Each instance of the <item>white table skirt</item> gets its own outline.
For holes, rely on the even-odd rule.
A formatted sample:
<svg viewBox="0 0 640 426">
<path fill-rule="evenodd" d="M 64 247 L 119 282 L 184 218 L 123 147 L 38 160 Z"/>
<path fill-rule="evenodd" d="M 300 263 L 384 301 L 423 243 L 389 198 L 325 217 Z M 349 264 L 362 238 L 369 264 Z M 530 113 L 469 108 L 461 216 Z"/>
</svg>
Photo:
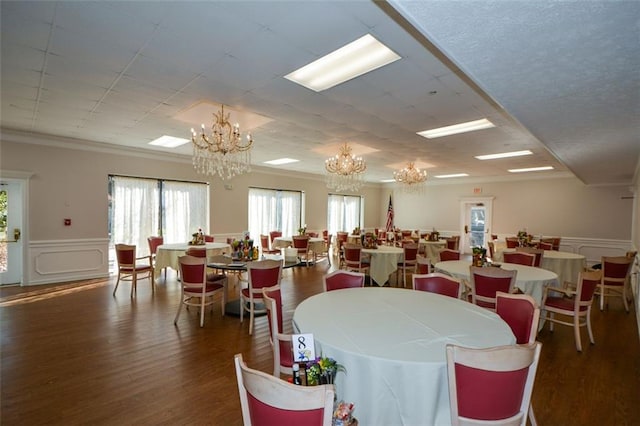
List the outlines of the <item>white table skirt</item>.
<svg viewBox="0 0 640 426">
<path fill-rule="evenodd" d="M 370 277 L 380 286 L 384 285 L 389 278 L 390 274 L 396 271 L 398 263 L 402 258 L 404 252 L 402 248 L 390 246 L 381 245 L 376 249 L 362 249 L 362 253 L 368 254 L 371 256 L 370 265 Z"/>
<path fill-rule="evenodd" d="M 506 263 L 502 263 L 501 268 L 507 270 L 517 270 L 516 283 L 516 287 L 533 297 L 539 305 L 541 304 L 544 288 L 550 285 L 557 285 L 558 281 L 558 275 L 554 272 L 539 268 L 515 264 Z M 446 273 L 456 278 L 469 282 L 470 278 L 470 268 L 471 262 L 467 260 L 438 262 L 435 266 L 435 270 Z"/>
<path fill-rule="evenodd" d="M 446 241 L 430 241 L 423 239 L 419 239 L 419 245 L 420 249 L 424 249 L 425 257 L 429 258 L 432 265 L 440 261 L 439 253 L 447 247 Z"/>
<path fill-rule="evenodd" d="M 338 398 L 355 404 L 355 415 L 361 424 L 369 426 L 382 425 L 450 425 L 450 413 L 445 348 L 448 343 L 478 348 L 514 344 L 515 339 L 509 327 L 496 314 L 463 301 L 431 293 L 392 288 L 367 287 L 322 293 L 305 300 L 296 308 L 293 319 L 295 331 L 314 334 L 316 353 L 333 358 L 346 369 L 346 373 L 337 373 L 336 386 Z"/>
<path fill-rule="evenodd" d="M 229 244 L 212 242 L 214 243 L 207 243 L 203 246 L 193 246 L 186 243 L 162 244 L 157 249 L 154 273 L 156 278 L 160 275 L 160 271 L 166 267 L 170 267 L 178 272 L 179 266 L 179 257 L 184 255 L 189 248 L 193 247 L 206 249 L 208 258 L 217 255 L 231 252 L 231 248 Z"/>
<path fill-rule="evenodd" d="M 545 250 L 543 256 L 540 267 L 547 270 L 554 272 L 558 275 L 558 282 L 562 287 L 566 281 L 577 285 L 579 273 L 586 267 L 586 257 L 582 255 L 574 253 L 551 250 Z M 513 249 L 506 249 L 506 248 L 496 252 L 496 262 L 503 262 L 503 253 L 516 251 Z"/>
</svg>

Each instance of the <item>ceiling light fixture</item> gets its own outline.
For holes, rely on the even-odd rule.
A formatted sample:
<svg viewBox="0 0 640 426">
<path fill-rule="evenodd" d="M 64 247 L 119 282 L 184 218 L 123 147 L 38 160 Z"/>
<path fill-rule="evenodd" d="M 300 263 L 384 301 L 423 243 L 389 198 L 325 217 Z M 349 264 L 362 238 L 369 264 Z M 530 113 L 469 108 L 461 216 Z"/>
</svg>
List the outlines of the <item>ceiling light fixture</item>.
<svg viewBox="0 0 640 426">
<path fill-rule="evenodd" d="M 417 132 L 417 134 L 426 138 L 430 139 L 461 133 L 490 128 L 495 127 L 495 125 L 491 122 L 487 118 L 453 125 Z"/>
<path fill-rule="evenodd" d="M 275 165 L 281 165 L 288 164 L 300 161 L 296 159 L 286 158 L 281 158 L 279 159 L 265 161 L 264 164 Z"/>
<path fill-rule="evenodd" d="M 508 171 L 512 173 L 531 172 L 536 171 L 540 171 L 551 170 L 554 168 L 551 166 L 544 166 L 540 167 L 523 168 L 519 169 L 509 169 Z"/>
<path fill-rule="evenodd" d="M 351 147 L 345 142 L 340 149 L 340 153 L 330 158 L 325 161 L 325 167 L 327 174 L 327 188 L 339 191 L 347 190 L 356 192 L 362 185 L 362 176 L 366 169 L 366 164 L 363 158 L 353 155 Z"/>
<path fill-rule="evenodd" d="M 534 154 L 529 150 L 524 150 L 522 151 L 506 152 L 502 153 L 483 155 L 475 156 L 476 159 L 481 160 L 488 160 L 506 158 L 521 156 L 529 155 Z"/>
<path fill-rule="evenodd" d="M 403 189 L 406 191 L 412 192 L 415 190 L 420 189 L 423 185 L 427 178 L 427 174 L 426 170 L 422 170 L 418 168 L 416 168 L 414 162 L 409 162 L 407 166 L 393 173 L 394 179 L 400 184 L 402 184 Z"/>
<path fill-rule="evenodd" d="M 450 178 L 465 177 L 470 176 L 466 173 L 456 173 L 458 174 L 439 175 L 433 177 L 436 178 L 443 179 L 446 178 Z"/>
<path fill-rule="evenodd" d="M 317 92 L 325 90 L 400 59 L 400 56 L 369 34 L 368 34 L 337 50 L 285 76 L 287 79 Z"/>
<path fill-rule="evenodd" d="M 149 145 L 159 146 L 167 148 L 174 148 L 185 144 L 189 142 L 189 139 L 180 138 L 164 135 L 150 142 L 149 141 Z"/>
<path fill-rule="evenodd" d="M 224 104 L 218 113 L 213 113 L 214 120 L 209 137 L 205 132 L 205 124 L 200 125 L 203 132 L 199 135 L 191 128 L 193 148 L 193 165 L 198 173 L 210 175 L 217 175 L 223 180 L 232 178 L 237 175 L 249 172 L 251 160 L 250 151 L 253 141 L 250 133 L 248 133 L 246 143 L 243 143 L 238 123 L 231 125 L 229 121 L 229 113 L 224 114 Z"/>
</svg>

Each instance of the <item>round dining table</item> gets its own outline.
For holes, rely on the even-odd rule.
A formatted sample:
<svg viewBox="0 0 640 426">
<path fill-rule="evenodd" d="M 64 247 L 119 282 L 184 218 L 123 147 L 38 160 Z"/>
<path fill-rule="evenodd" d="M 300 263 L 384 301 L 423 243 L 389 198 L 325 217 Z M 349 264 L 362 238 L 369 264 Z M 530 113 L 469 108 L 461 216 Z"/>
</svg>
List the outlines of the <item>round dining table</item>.
<svg viewBox="0 0 640 426">
<path fill-rule="evenodd" d="M 429 258 L 432 265 L 438 262 L 440 258 L 439 255 L 440 252 L 448 246 L 445 240 L 441 240 L 433 241 L 424 239 L 420 239 L 418 243 L 419 245 L 420 251 L 424 251 L 425 257 Z"/>
<path fill-rule="evenodd" d="M 541 268 L 554 272 L 558 275 L 558 282 L 562 287 L 566 283 L 571 283 L 576 285 L 578 281 L 579 273 L 585 269 L 587 265 L 585 256 L 576 253 L 551 250 L 545 250 L 540 265 Z M 495 257 L 497 262 L 503 261 L 503 253 L 517 251 L 514 249 L 506 249 L 497 251 Z"/>
<path fill-rule="evenodd" d="M 207 252 L 207 257 L 210 257 L 221 254 L 226 254 L 231 252 L 231 245 L 224 243 L 214 243 L 207 243 L 204 245 L 191 245 L 187 243 L 181 243 L 163 244 L 157 247 L 155 264 L 154 267 L 154 274 L 156 278 L 159 277 L 161 270 L 167 267 L 170 267 L 178 272 L 179 266 L 179 257 L 184 255 L 189 248 L 194 248 L 205 249 Z"/>
<path fill-rule="evenodd" d="M 370 265 L 369 272 L 370 276 L 378 286 L 383 286 L 388 280 L 390 275 L 398 269 L 398 262 L 402 260 L 404 252 L 403 248 L 384 245 L 379 245 L 376 249 L 363 248 L 361 251 L 362 254 L 368 254 L 370 257 Z"/>
<path fill-rule="evenodd" d="M 432 293 L 396 288 L 365 287 L 320 293 L 305 300 L 297 306 L 293 316 L 293 326 L 296 333 L 313 333 L 317 355 L 334 358 L 346 371 L 337 373 L 335 382 L 338 400 L 354 403 L 356 416 L 362 425 L 447 425 L 451 424 L 445 346 L 451 344 L 480 348 L 514 344 L 515 338 L 507 324 L 494 313 L 464 301 Z"/>
<path fill-rule="evenodd" d="M 554 272 L 541 268 L 509 263 L 501 263 L 500 268 L 507 270 L 517 270 L 515 286 L 523 292 L 532 296 L 540 306 L 543 296 L 544 288 L 550 285 L 557 286 L 558 280 L 558 275 Z M 459 279 L 470 282 L 470 270 L 471 262 L 468 260 L 456 260 L 452 261 L 446 261 L 435 263 L 435 271 L 445 273 Z"/>
</svg>

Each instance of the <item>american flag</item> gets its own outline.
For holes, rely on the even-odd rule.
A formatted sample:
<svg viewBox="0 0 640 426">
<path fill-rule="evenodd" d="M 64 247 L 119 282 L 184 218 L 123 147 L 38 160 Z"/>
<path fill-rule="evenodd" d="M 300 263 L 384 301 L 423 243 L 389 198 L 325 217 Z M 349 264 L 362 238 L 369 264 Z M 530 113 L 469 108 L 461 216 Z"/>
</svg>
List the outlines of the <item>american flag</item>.
<svg viewBox="0 0 640 426">
<path fill-rule="evenodd" d="M 386 231 L 389 232 L 393 230 L 393 222 L 394 214 L 391 197 L 390 195 L 387 214 Z"/>
</svg>

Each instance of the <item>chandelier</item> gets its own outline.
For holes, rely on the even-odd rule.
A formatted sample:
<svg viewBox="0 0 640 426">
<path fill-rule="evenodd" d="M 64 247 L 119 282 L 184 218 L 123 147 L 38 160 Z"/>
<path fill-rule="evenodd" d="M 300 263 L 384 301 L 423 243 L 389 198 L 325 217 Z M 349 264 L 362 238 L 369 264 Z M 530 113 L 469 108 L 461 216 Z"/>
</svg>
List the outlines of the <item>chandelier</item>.
<svg viewBox="0 0 640 426">
<path fill-rule="evenodd" d="M 427 171 L 416 168 L 413 162 L 409 162 L 407 166 L 393 173 L 394 178 L 398 183 L 403 184 L 403 188 L 409 192 L 420 189 L 423 185 L 427 178 Z"/>
<path fill-rule="evenodd" d="M 333 156 L 325 161 L 325 168 L 327 172 L 327 187 L 334 190 L 339 191 L 349 190 L 350 191 L 357 191 L 362 185 L 362 176 L 366 169 L 365 161 L 360 157 L 353 156 L 351 147 L 345 143 L 340 149 L 340 154 Z"/>
<path fill-rule="evenodd" d="M 209 137 L 205 132 L 205 125 L 202 123 L 202 133 L 199 135 L 191 128 L 193 148 L 193 165 L 198 173 L 209 175 L 217 175 L 223 180 L 232 178 L 237 175 L 249 172 L 251 160 L 250 151 L 253 141 L 250 133 L 247 134 L 246 143 L 243 144 L 239 124 L 230 125 L 228 112 L 225 116 L 223 104 L 219 113 L 213 113 L 214 120 Z"/>
</svg>

